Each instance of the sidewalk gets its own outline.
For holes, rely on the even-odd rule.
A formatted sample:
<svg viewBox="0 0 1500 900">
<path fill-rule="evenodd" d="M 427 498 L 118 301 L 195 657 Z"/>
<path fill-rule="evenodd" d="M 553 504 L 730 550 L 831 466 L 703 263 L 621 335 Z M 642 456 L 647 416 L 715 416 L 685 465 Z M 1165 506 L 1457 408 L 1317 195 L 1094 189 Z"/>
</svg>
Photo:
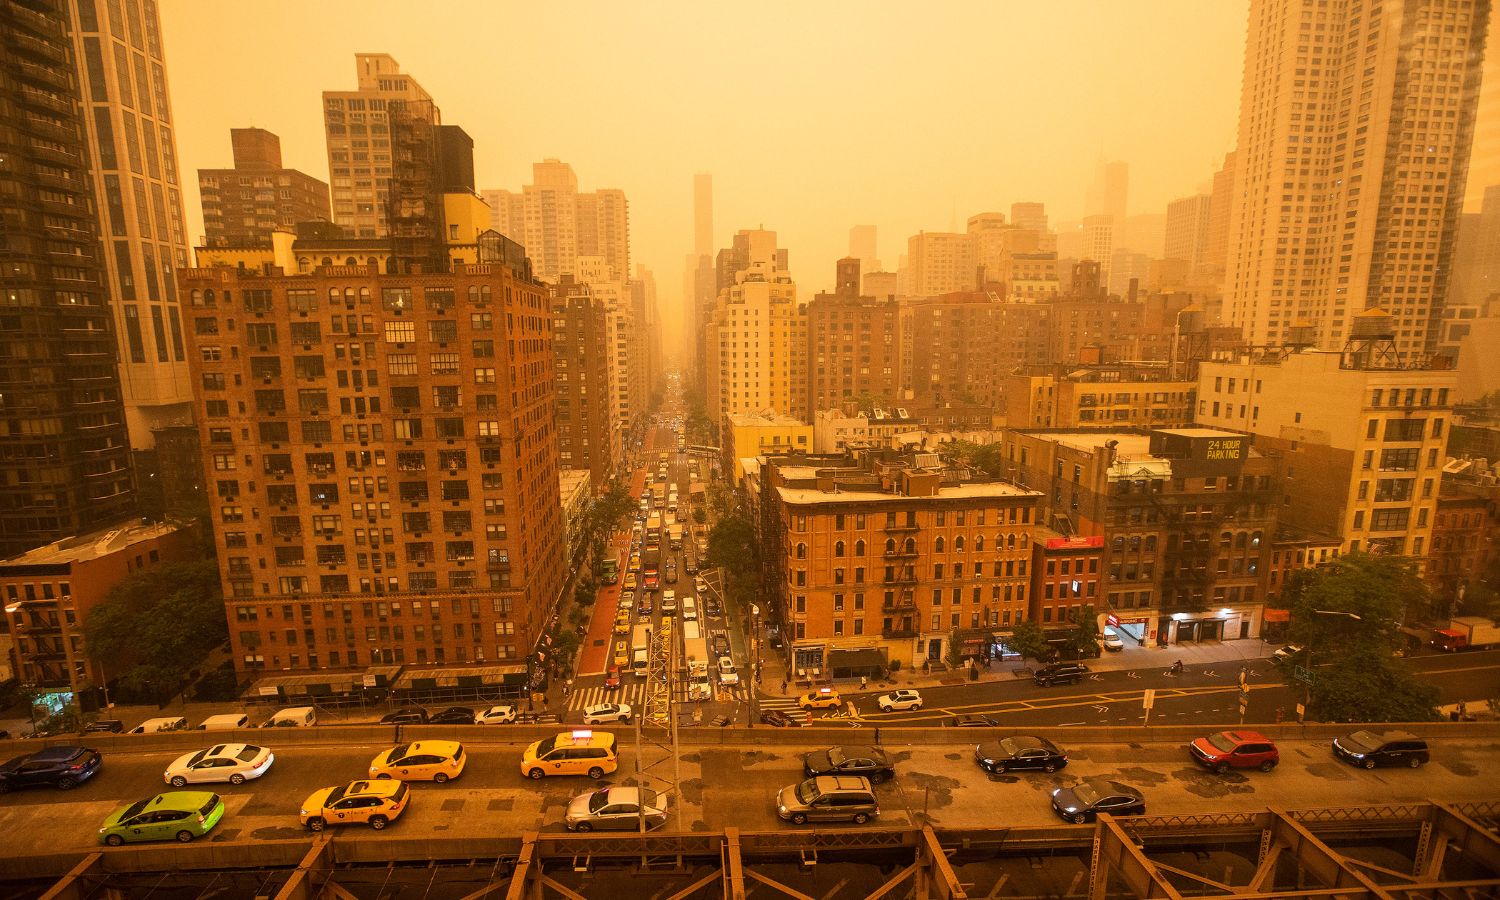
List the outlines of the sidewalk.
<svg viewBox="0 0 1500 900">
<path fill-rule="evenodd" d="M 1269 656 L 1274 649 L 1257 638 L 1229 641 L 1179 645 L 1164 647 L 1134 647 L 1082 661 L 1093 672 L 1139 669 L 1165 669 L 1180 659 L 1188 669 L 1222 664 L 1236 671 L 1239 667 Z M 872 692 L 898 688 L 920 688 L 970 683 L 967 668 L 949 670 L 942 663 L 935 663 L 930 674 L 904 667 L 892 673 L 888 681 L 870 680 L 867 691 Z M 777 651 L 765 656 L 763 681 L 759 687 L 760 695 L 769 698 L 782 698 L 799 696 L 806 691 L 806 682 L 792 678 L 784 691 L 782 685 L 787 676 L 785 662 Z M 1018 679 L 1017 670 L 1037 668 L 1037 661 L 1012 658 L 992 661 L 988 669 L 981 668 L 978 682 L 1009 682 Z M 834 680 L 835 685 L 846 689 L 859 683 L 857 678 Z"/>
</svg>

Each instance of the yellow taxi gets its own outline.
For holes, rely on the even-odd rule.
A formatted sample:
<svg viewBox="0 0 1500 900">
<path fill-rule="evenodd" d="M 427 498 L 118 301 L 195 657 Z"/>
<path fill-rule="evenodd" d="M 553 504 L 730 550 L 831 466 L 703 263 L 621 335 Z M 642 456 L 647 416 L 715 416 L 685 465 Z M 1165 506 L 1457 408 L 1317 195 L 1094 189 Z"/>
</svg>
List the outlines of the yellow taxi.
<svg viewBox="0 0 1500 900">
<path fill-rule="evenodd" d="M 614 633 L 621 635 L 629 634 L 632 628 L 630 612 L 622 611 L 617 616 L 614 623 Z"/>
<path fill-rule="evenodd" d="M 636 590 L 638 581 L 635 571 L 628 571 L 624 578 L 622 588 L 624 590 Z"/>
<path fill-rule="evenodd" d="M 661 620 L 660 632 L 670 641 L 673 631 L 673 619 L 664 615 Z"/>
<path fill-rule="evenodd" d="M 839 708 L 842 702 L 840 694 L 836 689 L 825 687 L 807 693 L 798 698 L 797 703 L 800 708 L 807 710 L 818 708 Z"/>
<path fill-rule="evenodd" d="M 439 784 L 460 777 L 468 759 L 461 743 L 453 741 L 429 740 L 398 745 L 376 756 L 369 767 L 369 776 L 378 779 L 397 779 L 403 781 L 429 780 Z"/>
<path fill-rule="evenodd" d="M 640 568 L 641 560 L 641 554 L 638 552 L 632 552 L 629 559 L 629 563 L 626 569 L 633 570 L 637 570 Z"/>
<path fill-rule="evenodd" d="M 300 808 L 300 822 L 314 832 L 323 831 L 328 825 L 367 824 L 375 830 L 383 829 L 403 812 L 407 805 L 410 789 L 404 782 L 389 780 L 361 780 L 342 786 L 320 789 L 306 799 Z"/>
<path fill-rule="evenodd" d="M 630 656 L 628 644 L 623 639 L 615 643 L 612 661 L 614 665 L 623 668 L 630 664 Z"/>
<path fill-rule="evenodd" d="M 618 769 L 615 735 L 608 732 L 596 732 L 590 729 L 577 729 L 570 732 L 564 732 L 531 744 L 523 754 L 520 764 L 521 775 L 533 779 L 540 779 L 550 775 L 585 775 L 596 780 Z"/>
</svg>

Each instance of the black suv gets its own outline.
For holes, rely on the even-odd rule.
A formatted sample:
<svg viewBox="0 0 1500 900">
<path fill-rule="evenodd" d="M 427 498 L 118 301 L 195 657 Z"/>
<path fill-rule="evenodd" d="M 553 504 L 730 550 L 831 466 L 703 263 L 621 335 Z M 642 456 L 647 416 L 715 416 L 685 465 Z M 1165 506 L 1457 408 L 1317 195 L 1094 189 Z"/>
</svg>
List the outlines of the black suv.
<svg viewBox="0 0 1500 900">
<path fill-rule="evenodd" d="M 420 707 L 403 707 L 382 717 L 379 724 L 425 724 L 429 722 L 429 715 L 426 710 Z"/>
<path fill-rule="evenodd" d="M 1336 756 L 1354 765 L 1369 769 L 1379 766 L 1406 766 L 1417 768 L 1429 761 L 1429 748 L 1426 740 L 1410 733 L 1398 731 L 1375 732 L 1359 731 L 1333 740 L 1332 749 Z"/>
<path fill-rule="evenodd" d="M 95 750 L 74 746 L 59 746 L 45 749 L 27 756 L 18 757 L 0 765 L 0 794 L 18 789 L 40 786 L 49 786 L 64 790 L 71 789 L 97 772 L 102 762 L 101 756 Z"/>
<path fill-rule="evenodd" d="M 1075 683 L 1089 673 L 1089 669 L 1084 665 L 1076 663 L 1055 663 L 1036 670 L 1033 677 L 1036 684 L 1042 686 L 1049 686 L 1060 683 L 1065 684 Z"/>
</svg>

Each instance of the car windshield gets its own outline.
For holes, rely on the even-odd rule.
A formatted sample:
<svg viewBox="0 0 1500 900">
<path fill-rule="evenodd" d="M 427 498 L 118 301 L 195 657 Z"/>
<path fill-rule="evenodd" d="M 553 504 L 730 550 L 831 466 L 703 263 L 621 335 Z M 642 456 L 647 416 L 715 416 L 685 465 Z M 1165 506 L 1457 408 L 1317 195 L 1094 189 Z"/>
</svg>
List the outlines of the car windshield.
<svg viewBox="0 0 1500 900">
<path fill-rule="evenodd" d="M 1207 740 L 1215 749 L 1226 753 L 1233 752 L 1236 746 L 1235 742 L 1228 738 L 1227 734 L 1221 733 L 1216 733 L 1208 737 Z"/>
<path fill-rule="evenodd" d="M 146 808 L 150 801 L 150 799 L 139 801 L 131 805 L 121 814 L 119 821 L 125 821 L 132 818 L 140 813 Z"/>
<path fill-rule="evenodd" d="M 842 749 L 836 747 L 826 751 L 830 765 L 837 767 L 843 764 L 848 759 Z"/>
<path fill-rule="evenodd" d="M 393 761 L 405 758 L 411 746 L 410 744 L 401 744 L 393 748 L 388 754 L 387 759 Z"/>
<path fill-rule="evenodd" d="M 209 751 L 207 750 L 201 750 L 196 753 L 188 760 L 187 765 L 192 766 L 196 765 L 204 759 L 208 755 Z"/>
<path fill-rule="evenodd" d="M 1367 731 L 1359 731 L 1347 736 L 1342 742 L 1355 750 L 1370 751 L 1380 747 L 1381 740 L 1374 734 Z"/>
<path fill-rule="evenodd" d="M 608 803 L 608 799 L 609 789 L 601 789 L 591 794 L 589 798 L 588 808 L 590 812 L 596 813 Z"/>
<path fill-rule="evenodd" d="M 334 789 L 325 800 L 325 805 L 331 806 L 334 803 L 344 797 L 348 790 L 348 786 L 344 785 Z"/>
<path fill-rule="evenodd" d="M 815 779 L 806 779 L 797 786 L 796 793 L 797 797 L 805 804 L 810 804 L 817 800 L 821 795 L 817 787 Z"/>
<path fill-rule="evenodd" d="M 235 756 L 241 761 L 248 762 L 253 760 L 259 755 L 261 748 L 255 746 L 247 745 Z"/>
<path fill-rule="evenodd" d="M 1000 748 L 1003 750 L 1005 755 L 1010 756 L 1016 756 L 1021 748 L 1010 738 L 1004 738 L 999 743 Z"/>
<path fill-rule="evenodd" d="M 544 756 L 552 751 L 556 746 L 557 737 L 553 736 L 539 741 L 537 745 L 536 755 L 539 757 Z"/>
<path fill-rule="evenodd" d="M 1086 806 L 1092 805 L 1100 799 L 1100 795 L 1097 790 L 1086 782 L 1074 786 L 1073 791 L 1075 797 L 1081 805 Z"/>
</svg>

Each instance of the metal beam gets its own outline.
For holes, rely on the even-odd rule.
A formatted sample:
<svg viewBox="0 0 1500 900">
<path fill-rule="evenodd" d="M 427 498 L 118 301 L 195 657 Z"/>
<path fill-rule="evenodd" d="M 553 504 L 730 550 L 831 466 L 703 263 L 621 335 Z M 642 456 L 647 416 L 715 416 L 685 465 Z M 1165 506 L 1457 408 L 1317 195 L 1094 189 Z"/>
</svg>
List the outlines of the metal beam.
<svg viewBox="0 0 1500 900">
<path fill-rule="evenodd" d="M 767 886 L 796 900 L 814 900 L 814 898 L 790 888 L 768 877 L 751 870 L 746 870 L 744 874 L 753 880 Z"/>
<path fill-rule="evenodd" d="M 41 895 L 41 900 L 82 900 L 83 895 L 77 881 L 100 863 L 103 853 L 96 851 L 87 855 L 45 893 Z"/>
<path fill-rule="evenodd" d="M 738 828 L 730 826 L 724 829 L 724 840 L 721 854 L 724 883 L 723 896 L 729 900 L 744 900 L 746 892 L 743 863 L 741 855 L 740 832 Z"/>
<path fill-rule="evenodd" d="M 1228 893 L 1234 893 L 1236 889 L 1230 885 L 1209 878 L 1205 876 L 1157 861 L 1152 861 L 1152 865 L 1161 871 L 1165 872 L 1200 883 L 1205 886 Z"/>
<path fill-rule="evenodd" d="M 691 884 L 670 895 L 662 900 L 682 900 L 702 889 L 712 882 L 723 877 L 723 868 L 712 870 Z"/>
<path fill-rule="evenodd" d="M 1182 896 L 1152 861 L 1148 859 L 1132 838 L 1123 829 L 1115 817 L 1106 813 L 1098 816 L 1097 826 L 1099 839 L 1099 871 L 1093 873 L 1095 891 L 1106 892 L 1110 873 L 1117 872 L 1135 897 L 1145 900 L 1152 898 L 1166 898 L 1170 900 L 1182 900 Z"/>
<path fill-rule="evenodd" d="M 331 869 L 331 860 L 324 857 L 332 843 L 332 836 L 325 831 L 315 836 L 309 849 L 280 891 L 275 896 L 275 900 L 314 900 L 318 895 L 322 884 Z"/>
<path fill-rule="evenodd" d="M 939 840 L 929 824 L 923 824 L 917 849 L 918 885 L 923 885 L 943 900 L 966 900 L 967 892 L 958 879 Z M 918 896 L 926 896 L 919 890 Z"/>
<path fill-rule="evenodd" d="M 1273 883 L 1282 849 L 1281 844 L 1271 843 L 1264 854 L 1246 889 L 1250 892 L 1262 892 L 1265 888 L 1268 881 Z"/>
<path fill-rule="evenodd" d="M 1281 844 L 1322 883 L 1336 889 L 1353 889 L 1382 900 L 1392 900 L 1392 896 L 1360 871 L 1350 866 L 1343 856 L 1326 845 L 1304 826 L 1278 807 L 1272 807 L 1272 828 L 1277 842 Z"/>
<path fill-rule="evenodd" d="M 1485 866 L 1493 874 L 1500 876 L 1500 837 L 1464 814 L 1449 803 L 1433 803 L 1432 818 L 1435 835 L 1446 837 L 1449 845 L 1464 854 L 1465 858 Z M 1437 866 L 1429 880 L 1435 880 L 1442 861 L 1440 855 L 1436 860 Z"/>
<path fill-rule="evenodd" d="M 585 896 L 576 892 L 548 876 L 540 874 L 538 875 L 539 887 L 544 886 L 557 892 L 563 896 L 567 900 L 589 900 Z"/>
<path fill-rule="evenodd" d="M 323 883 L 319 896 L 319 900 L 360 900 L 357 896 L 342 887 L 330 879 Z"/>
<path fill-rule="evenodd" d="M 538 900 L 541 895 L 541 885 L 539 879 L 541 868 L 537 853 L 537 832 L 529 832 L 522 835 L 522 844 L 506 896 L 506 900 Z"/>
<path fill-rule="evenodd" d="M 912 863 L 897 873 L 864 899 L 867 900 L 877 900 L 898 887 L 915 873 L 920 868 L 920 863 Z"/>
</svg>

